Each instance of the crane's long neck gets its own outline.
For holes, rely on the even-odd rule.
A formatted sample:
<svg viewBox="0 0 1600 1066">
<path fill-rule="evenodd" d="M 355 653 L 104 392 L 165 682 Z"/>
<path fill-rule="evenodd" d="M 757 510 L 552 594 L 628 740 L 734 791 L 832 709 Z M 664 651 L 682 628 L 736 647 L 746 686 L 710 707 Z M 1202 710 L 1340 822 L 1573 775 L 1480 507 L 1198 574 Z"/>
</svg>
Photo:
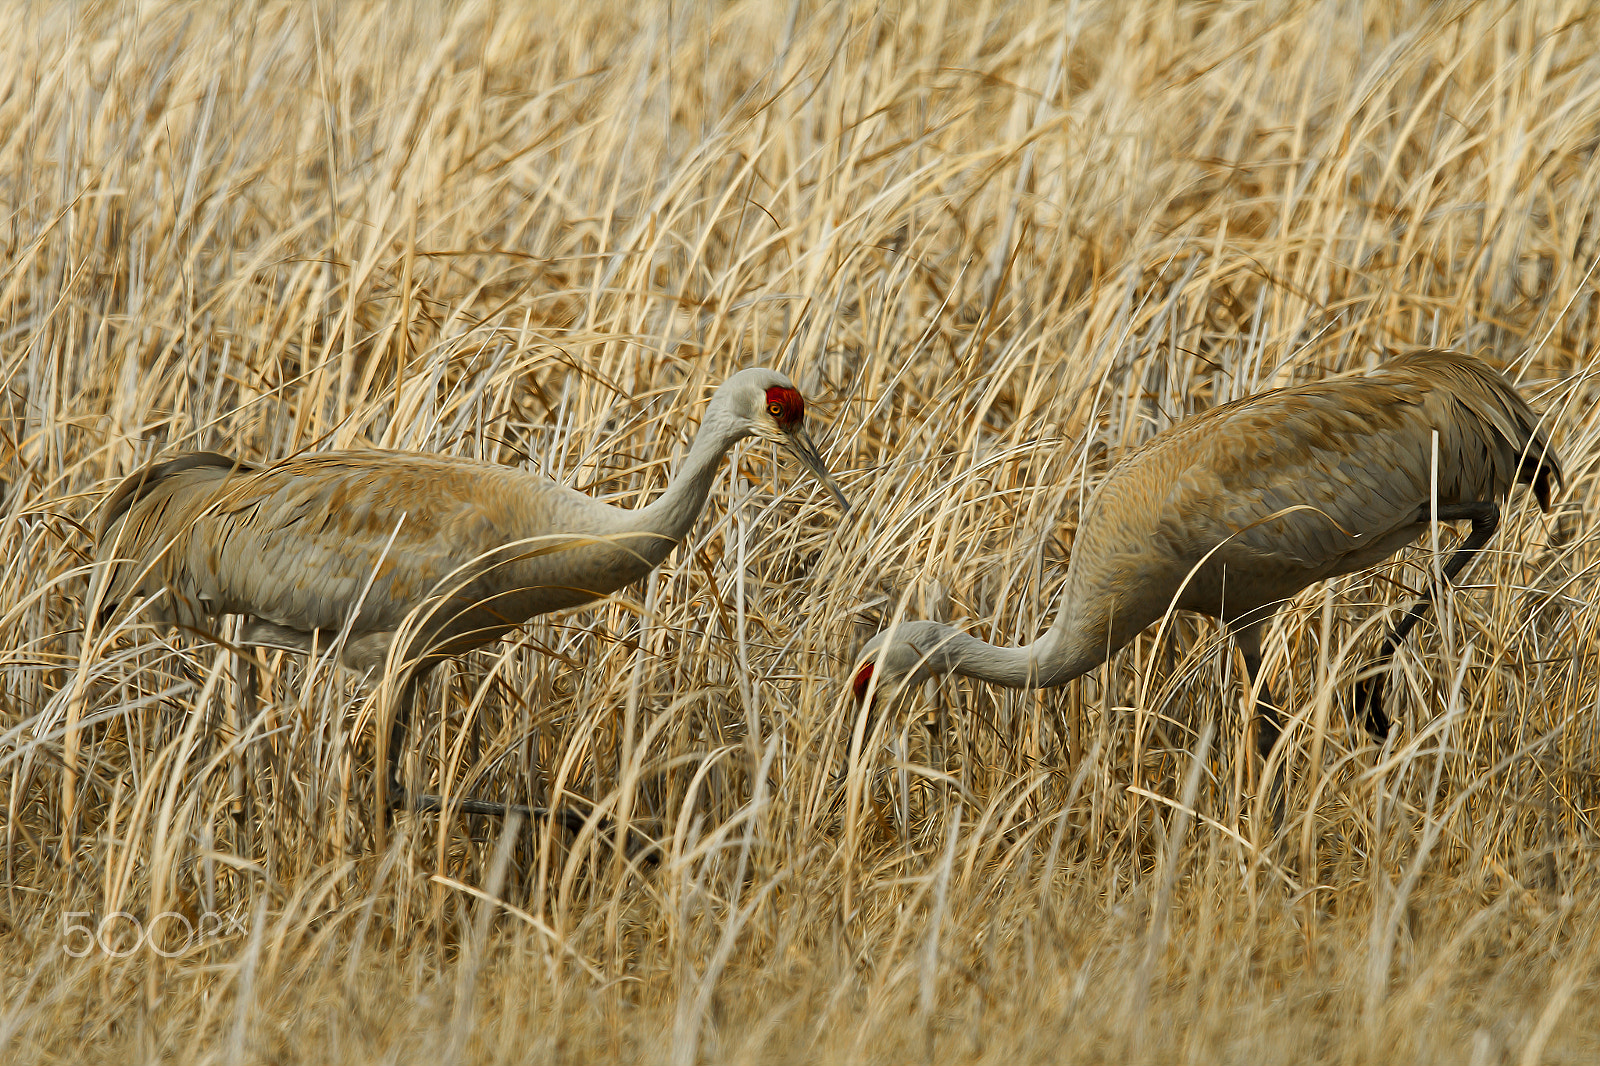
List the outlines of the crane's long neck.
<svg viewBox="0 0 1600 1066">
<path fill-rule="evenodd" d="M 720 462 L 734 443 L 748 435 L 748 430 L 734 421 L 723 406 L 714 398 L 684 462 L 662 494 L 647 506 L 627 513 L 621 531 L 653 534 L 648 540 L 635 549 L 657 564 L 688 534 L 704 506 Z"/>
<path fill-rule="evenodd" d="M 1018 647 L 1001 647 L 987 643 L 952 627 L 929 622 L 930 637 L 916 642 L 929 652 L 929 666 L 937 672 L 952 672 L 1013 688 L 1047 688 L 1059 686 L 1089 671 L 1107 659 L 1108 647 L 1085 628 L 1077 624 L 1068 604 L 1064 604 L 1052 628 L 1033 643 Z"/>
</svg>

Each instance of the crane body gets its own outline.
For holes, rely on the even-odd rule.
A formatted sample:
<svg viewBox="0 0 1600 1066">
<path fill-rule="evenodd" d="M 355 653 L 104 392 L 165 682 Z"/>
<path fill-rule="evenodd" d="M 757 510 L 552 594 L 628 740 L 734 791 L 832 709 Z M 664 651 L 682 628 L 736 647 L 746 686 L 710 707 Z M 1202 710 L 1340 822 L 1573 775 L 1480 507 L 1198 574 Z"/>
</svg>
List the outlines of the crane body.
<svg viewBox="0 0 1600 1066">
<path fill-rule="evenodd" d="M 316 633 L 325 645 L 348 624 L 342 658 L 354 670 L 380 669 L 396 633 L 416 606 L 431 601 L 431 623 L 420 627 L 416 638 L 434 657 L 445 657 L 489 643 L 538 614 L 580 606 L 636 582 L 667 557 L 698 514 L 700 499 L 663 503 L 692 503 L 654 533 L 650 507 L 632 511 L 613 508 L 531 473 L 455 457 L 399 452 L 361 451 L 308 454 L 262 471 L 218 455 L 169 474 L 156 465 L 148 482 L 154 486 L 116 532 L 136 559 L 157 543 L 166 546 L 147 570 L 122 565 L 111 595 L 120 602 L 132 591 L 167 598 L 154 609 L 157 618 L 200 629 L 222 614 L 248 615 L 249 641 L 309 651 Z"/>
<path fill-rule="evenodd" d="M 124 480 L 105 502 L 97 544 L 104 613 L 144 597 L 152 620 L 209 633 L 223 615 L 244 615 L 244 642 L 304 652 L 328 647 L 343 634 L 342 661 L 357 671 L 376 674 L 393 654 L 407 674 L 389 745 L 389 789 L 400 797 L 394 764 L 418 684 L 439 661 L 491 643 L 537 615 L 588 604 L 643 578 L 688 534 L 704 505 L 721 459 L 736 441 L 755 434 L 785 446 L 849 509 L 804 428 L 804 400 L 785 376 L 756 368 L 732 376 L 715 393 L 683 467 L 661 495 L 641 509 L 616 508 L 533 473 L 461 457 L 377 450 L 309 453 L 264 469 L 213 453 L 191 453 L 147 466 Z M 488 814 L 503 805 L 473 803 Z M 436 797 L 413 797 L 426 809 Z"/>
<path fill-rule="evenodd" d="M 1432 521 L 1472 521 L 1472 531 L 1444 569 L 1453 579 L 1498 526 L 1498 505 L 1516 484 L 1530 485 L 1545 510 L 1562 471 L 1538 417 L 1507 380 L 1479 359 L 1451 352 L 1423 351 L 1392 358 L 1373 374 L 1332 378 L 1245 397 L 1192 417 L 1154 438 L 1119 463 L 1090 499 L 1074 542 L 1055 623 L 1038 641 L 1020 648 L 999 648 L 938 623 L 909 620 L 870 641 L 853 681 L 860 699 L 875 678 L 885 690 L 949 671 L 1024 689 L 1062 685 L 1100 664 L 1172 608 L 1219 618 L 1234 636 L 1253 680 L 1259 680 L 1262 628 L 1282 602 L 1316 582 L 1372 567 L 1419 537 Z M 1263 684 L 1257 708 L 1259 750 L 1269 753 L 1279 734 L 1277 707 Z M 1387 734 L 1380 682 L 1358 692 L 1358 709 L 1375 735 Z M 1379 658 L 1385 661 L 1427 607 L 1425 598 L 1413 607 L 1386 640 Z"/>
</svg>

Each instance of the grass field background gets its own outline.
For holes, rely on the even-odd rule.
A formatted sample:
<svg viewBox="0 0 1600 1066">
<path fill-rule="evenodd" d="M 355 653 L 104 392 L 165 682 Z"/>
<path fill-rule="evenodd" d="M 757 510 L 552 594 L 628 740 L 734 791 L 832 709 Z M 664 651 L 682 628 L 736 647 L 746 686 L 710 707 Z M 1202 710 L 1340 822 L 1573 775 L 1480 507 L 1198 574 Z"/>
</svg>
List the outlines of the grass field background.
<svg viewBox="0 0 1600 1066">
<path fill-rule="evenodd" d="M 0 1054 L 9 1062 L 1584 1063 L 1600 1057 L 1596 540 L 1600 8 L 1564 2 L 1033 3 L 152 3 L 8 3 L 0 14 L 0 677 Z M 472 455 L 530 468 L 626 507 L 650 500 L 686 452 L 710 389 L 737 368 L 766 364 L 791 374 L 811 401 L 813 431 L 856 508 L 848 516 L 770 446 L 737 449 L 692 537 L 647 581 L 591 609 L 548 618 L 434 675 L 409 770 L 450 793 L 538 802 L 567 789 L 666 841 L 659 868 L 630 867 L 599 834 L 404 815 L 378 846 L 372 790 L 376 688 L 327 663 L 252 654 L 133 622 L 90 627 L 85 609 L 97 501 L 142 461 L 200 447 L 267 462 L 313 448 L 382 446 Z M 1349 722 L 1349 692 L 1393 606 L 1431 581 L 1426 543 L 1389 566 L 1306 592 L 1267 638 L 1267 678 L 1297 717 L 1286 762 L 1290 817 L 1274 832 L 1245 739 L 1241 666 L 1214 623 L 1178 615 L 1080 682 L 1040 695 L 947 680 L 869 723 L 848 699 L 852 655 L 889 618 L 938 616 L 1002 644 L 1030 640 L 1049 623 L 1083 499 L 1117 459 L 1184 415 L 1272 386 L 1364 367 L 1418 344 L 1474 351 L 1505 370 L 1544 412 L 1570 477 L 1549 517 L 1518 493 L 1496 541 L 1400 656 L 1389 689 L 1400 727 L 1382 751 Z"/>
</svg>

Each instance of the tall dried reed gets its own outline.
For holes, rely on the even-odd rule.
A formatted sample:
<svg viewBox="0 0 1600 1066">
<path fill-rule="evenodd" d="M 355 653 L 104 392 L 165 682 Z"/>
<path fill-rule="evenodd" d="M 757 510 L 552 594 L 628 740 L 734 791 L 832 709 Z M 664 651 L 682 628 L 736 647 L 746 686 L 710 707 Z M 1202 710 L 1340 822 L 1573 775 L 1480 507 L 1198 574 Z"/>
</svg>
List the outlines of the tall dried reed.
<svg viewBox="0 0 1600 1066">
<path fill-rule="evenodd" d="M 0 896 L 0 1044 L 7 1061 L 400 1062 L 1591 1062 L 1600 1050 L 1596 542 L 1596 298 L 1600 17 L 1566 2 L 907 2 L 150 3 L 6 5 L 0 42 L 0 553 L 0 791 L 5 849 Z M 657 869 L 631 867 L 594 827 L 575 835 L 472 819 L 401 816 L 381 851 L 372 832 L 374 686 L 332 667 L 125 623 L 96 626 L 86 604 L 96 500 L 141 461 L 198 447 L 269 462 L 310 448 L 379 446 L 451 452 L 525 466 L 626 506 L 663 487 L 717 381 L 753 363 L 789 371 L 815 403 L 824 448 L 858 507 L 846 518 L 764 446 L 736 453 L 694 535 L 649 580 L 593 609 L 546 619 L 440 673 L 429 689 L 410 768 L 444 790 L 536 802 L 567 789 L 665 840 Z M 1380 752 L 1348 720 L 1348 692 L 1391 605 L 1429 582 L 1429 552 L 1301 596 L 1271 632 L 1269 677 L 1297 715 L 1283 832 L 1260 814 L 1238 665 L 1215 626 L 1179 615 L 1082 682 L 1042 695 L 946 682 L 898 715 L 857 717 L 843 682 L 862 639 L 896 615 L 944 616 L 997 643 L 1030 640 L 1049 620 L 1080 504 L 1115 459 L 1184 415 L 1271 386 L 1376 364 L 1385 350 L 1425 344 L 1479 351 L 1505 368 L 1545 411 L 1572 478 L 1552 519 L 1517 500 L 1496 543 L 1397 661 L 1398 740 Z"/>
</svg>

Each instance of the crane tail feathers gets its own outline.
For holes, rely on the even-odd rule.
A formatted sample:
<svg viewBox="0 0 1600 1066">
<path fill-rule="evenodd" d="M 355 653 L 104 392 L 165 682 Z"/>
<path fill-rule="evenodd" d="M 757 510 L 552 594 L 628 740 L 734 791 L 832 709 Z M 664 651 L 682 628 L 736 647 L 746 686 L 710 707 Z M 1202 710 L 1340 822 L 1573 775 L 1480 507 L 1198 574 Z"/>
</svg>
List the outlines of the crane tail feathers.
<svg viewBox="0 0 1600 1066">
<path fill-rule="evenodd" d="M 194 489 L 203 488 L 208 501 L 222 482 L 237 473 L 254 473 L 256 466 L 218 453 L 198 452 L 147 465 L 125 478 L 106 498 L 96 532 L 96 559 L 103 567 L 95 595 L 100 605 L 98 623 L 106 625 L 126 598 L 142 593 L 166 601 L 156 607 L 153 619 L 191 624 L 205 612 L 189 609 L 158 571 L 173 539 L 183 533 L 195 517 Z"/>
<path fill-rule="evenodd" d="M 196 452 L 183 455 L 171 460 L 149 464 L 125 478 L 106 499 L 97 531 L 97 541 L 103 541 L 116 522 L 159 486 L 181 473 L 196 469 L 221 469 L 225 474 L 255 472 L 256 467 L 239 459 L 212 452 Z"/>
<path fill-rule="evenodd" d="M 1498 463 L 1506 463 L 1494 480 L 1508 490 L 1513 483 L 1530 486 L 1542 510 L 1549 512 L 1553 491 L 1565 482 L 1564 473 L 1540 416 L 1507 379 L 1483 360 L 1455 352 L 1427 350 L 1400 355 L 1386 364 L 1386 369 L 1404 370 L 1414 366 L 1420 375 L 1449 385 L 1445 392 L 1473 418 L 1464 424 L 1477 424 L 1496 439 L 1484 441 L 1492 454 L 1498 453 Z"/>
</svg>

